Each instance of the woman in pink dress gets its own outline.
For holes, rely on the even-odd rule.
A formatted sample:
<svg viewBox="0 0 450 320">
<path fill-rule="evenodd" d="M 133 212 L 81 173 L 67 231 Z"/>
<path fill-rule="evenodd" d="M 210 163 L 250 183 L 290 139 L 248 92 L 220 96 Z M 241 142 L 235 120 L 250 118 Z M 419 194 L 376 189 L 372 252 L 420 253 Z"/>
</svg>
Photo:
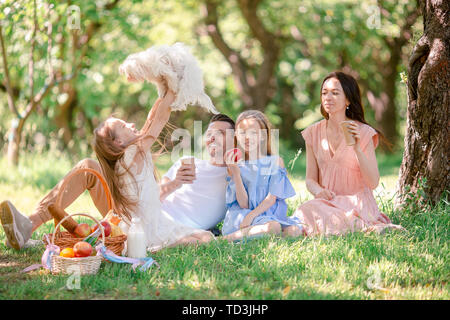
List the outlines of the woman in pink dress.
<svg viewBox="0 0 450 320">
<path fill-rule="evenodd" d="M 306 235 L 336 235 L 356 231 L 375 231 L 381 233 L 387 228 L 404 229 L 400 226 L 392 224 L 389 218 L 379 211 L 372 190 L 378 186 L 379 176 L 375 152 L 380 138 L 385 140 L 381 133 L 367 124 L 364 117 L 359 86 L 353 77 L 341 72 L 332 72 L 322 81 L 321 92 L 321 113 L 326 118 L 301 131 L 306 143 L 307 164 L 306 177 L 306 187 L 316 198 L 306 202 L 299 206 L 294 215 L 298 217 L 304 223 Z M 353 136 L 355 142 L 352 146 L 346 143 L 343 130 L 339 124 L 343 121 L 351 121 L 348 125 L 349 137 Z"/>
</svg>

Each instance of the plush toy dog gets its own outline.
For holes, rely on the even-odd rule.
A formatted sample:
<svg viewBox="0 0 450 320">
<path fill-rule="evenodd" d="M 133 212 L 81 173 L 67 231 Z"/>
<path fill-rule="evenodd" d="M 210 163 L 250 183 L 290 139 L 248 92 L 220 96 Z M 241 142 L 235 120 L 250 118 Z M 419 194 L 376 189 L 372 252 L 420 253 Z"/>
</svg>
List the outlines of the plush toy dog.
<svg viewBox="0 0 450 320">
<path fill-rule="evenodd" d="M 160 97 L 165 95 L 166 85 L 176 94 L 176 99 L 171 106 L 172 110 L 186 110 L 187 105 L 191 104 L 200 106 L 214 113 L 218 113 L 213 104 L 210 98 L 204 91 L 204 86 L 202 76 L 202 72 L 198 65 L 196 60 L 190 52 L 189 48 L 182 43 L 176 43 L 172 46 L 167 45 L 154 46 L 144 51 L 129 55 L 119 68 L 120 73 L 126 75 L 129 80 L 134 81 L 148 81 L 156 85 Z"/>
</svg>

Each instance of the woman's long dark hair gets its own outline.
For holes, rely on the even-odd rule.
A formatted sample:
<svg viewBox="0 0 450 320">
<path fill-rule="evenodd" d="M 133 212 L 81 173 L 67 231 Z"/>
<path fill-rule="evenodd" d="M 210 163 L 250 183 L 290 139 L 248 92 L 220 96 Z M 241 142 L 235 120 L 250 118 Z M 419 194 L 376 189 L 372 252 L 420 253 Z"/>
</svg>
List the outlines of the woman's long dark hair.
<svg viewBox="0 0 450 320">
<path fill-rule="evenodd" d="M 358 121 L 365 124 L 371 126 L 365 121 L 364 110 L 361 100 L 361 94 L 359 86 L 356 80 L 352 76 L 345 73 L 339 71 L 335 71 L 327 75 L 324 79 L 321 86 L 320 93 L 322 93 L 323 86 L 326 81 L 331 78 L 336 78 L 340 83 L 343 89 L 345 95 L 350 104 L 346 109 L 345 114 L 347 118 Z M 392 145 L 384 136 L 379 130 L 370 126 L 378 133 L 380 140 L 388 149 L 392 149 Z M 321 102 L 321 106 L 320 110 L 325 119 L 330 119 Z"/>
</svg>

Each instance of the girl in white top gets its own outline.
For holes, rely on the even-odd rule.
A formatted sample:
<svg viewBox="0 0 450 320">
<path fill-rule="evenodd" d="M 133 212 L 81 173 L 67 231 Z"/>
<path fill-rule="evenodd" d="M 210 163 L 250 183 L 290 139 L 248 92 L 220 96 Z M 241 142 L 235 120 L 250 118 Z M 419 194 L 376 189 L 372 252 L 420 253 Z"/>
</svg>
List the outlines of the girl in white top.
<svg viewBox="0 0 450 320">
<path fill-rule="evenodd" d="M 108 185 L 111 190 L 115 211 L 121 215 L 124 221 L 129 223 L 134 216 L 140 218 L 146 237 L 146 244 L 148 249 L 153 252 L 165 247 L 182 244 L 203 243 L 210 241 L 214 238 L 210 232 L 185 226 L 173 220 L 169 215 L 162 211 L 159 196 L 159 188 L 155 178 L 155 172 L 152 160 L 151 148 L 170 117 L 171 110 L 170 106 L 176 97 L 170 89 L 163 98 L 158 98 L 151 110 L 143 127 L 139 132 L 133 123 L 128 123 L 120 119 L 111 117 L 101 124 L 95 129 L 93 146 Z"/>
</svg>

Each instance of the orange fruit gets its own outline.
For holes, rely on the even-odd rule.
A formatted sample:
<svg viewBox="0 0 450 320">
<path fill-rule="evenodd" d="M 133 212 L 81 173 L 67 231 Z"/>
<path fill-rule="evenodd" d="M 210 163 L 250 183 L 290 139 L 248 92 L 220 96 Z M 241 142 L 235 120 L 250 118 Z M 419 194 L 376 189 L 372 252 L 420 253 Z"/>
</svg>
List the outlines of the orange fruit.
<svg viewBox="0 0 450 320">
<path fill-rule="evenodd" d="M 121 219 L 120 218 L 116 216 L 112 216 L 110 219 L 110 222 L 115 225 L 118 226 L 118 225 L 121 221 Z"/>
<path fill-rule="evenodd" d="M 63 249 L 60 253 L 60 256 L 68 258 L 72 258 L 76 255 L 74 255 L 74 251 L 73 248 L 67 248 Z"/>
</svg>

